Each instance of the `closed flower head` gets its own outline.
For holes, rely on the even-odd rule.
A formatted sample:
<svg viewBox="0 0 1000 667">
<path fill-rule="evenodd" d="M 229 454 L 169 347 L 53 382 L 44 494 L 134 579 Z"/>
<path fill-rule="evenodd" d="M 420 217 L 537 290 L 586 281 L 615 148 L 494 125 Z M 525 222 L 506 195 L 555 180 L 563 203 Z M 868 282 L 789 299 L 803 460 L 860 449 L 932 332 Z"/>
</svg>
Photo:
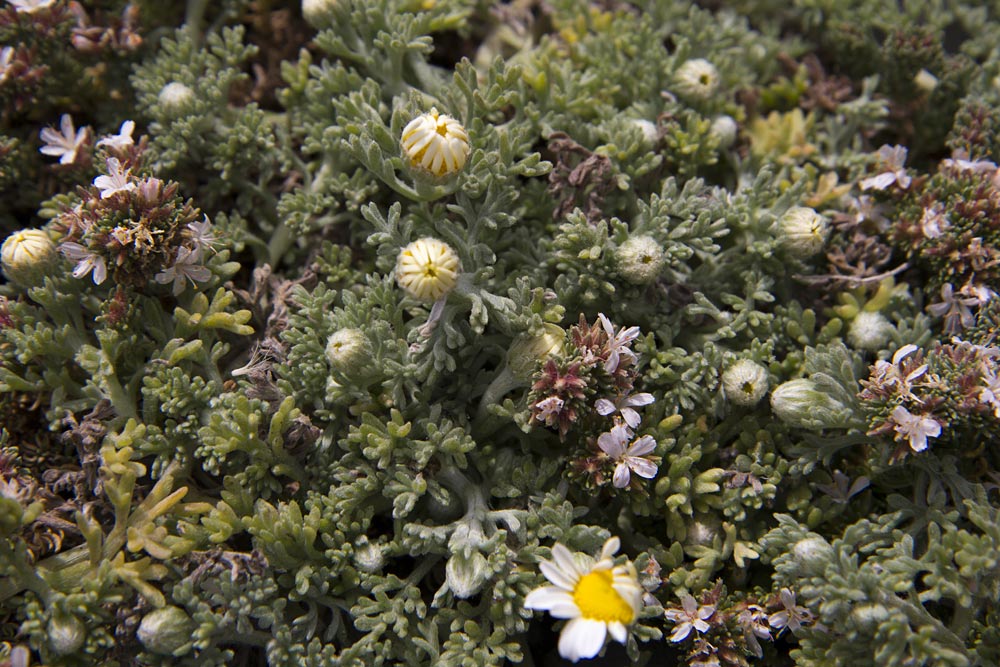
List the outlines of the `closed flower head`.
<svg viewBox="0 0 1000 667">
<path fill-rule="evenodd" d="M 398 257 L 395 274 L 397 282 L 402 289 L 413 297 L 423 301 L 435 301 L 450 292 L 456 285 L 460 268 L 460 261 L 454 250 L 447 244 L 437 239 L 425 237 L 411 243 L 402 249 Z"/>
<path fill-rule="evenodd" d="M 455 174 L 464 167 L 470 152 L 469 137 L 464 127 L 453 117 L 443 114 L 432 108 L 430 112 L 419 115 L 408 123 L 403 130 L 401 137 L 401 143 L 406 156 L 412 166 L 440 177 Z"/>
<path fill-rule="evenodd" d="M 762 366 L 748 359 L 743 359 L 735 363 L 722 374 L 722 382 L 726 398 L 737 405 L 750 406 L 757 404 L 766 393 L 769 386 L 767 372 Z"/>
<path fill-rule="evenodd" d="M 35 229 L 29 229 L 16 232 L 7 238 L 0 248 L 0 263 L 6 276 L 12 281 L 24 284 L 32 284 L 40 281 L 38 280 L 52 264 L 57 255 L 55 246 L 49 237 L 44 231 Z"/>
<path fill-rule="evenodd" d="M 706 100 L 713 95 L 719 85 L 719 74 L 717 68 L 707 60 L 698 58 L 684 62 L 676 72 L 674 86 L 677 93 L 682 97 L 689 100 Z"/>
<path fill-rule="evenodd" d="M 803 259 L 813 256 L 823 249 L 828 233 L 828 222 L 813 209 L 806 207 L 793 207 L 782 216 L 779 222 L 779 228 L 783 244 L 796 258 Z"/>
</svg>

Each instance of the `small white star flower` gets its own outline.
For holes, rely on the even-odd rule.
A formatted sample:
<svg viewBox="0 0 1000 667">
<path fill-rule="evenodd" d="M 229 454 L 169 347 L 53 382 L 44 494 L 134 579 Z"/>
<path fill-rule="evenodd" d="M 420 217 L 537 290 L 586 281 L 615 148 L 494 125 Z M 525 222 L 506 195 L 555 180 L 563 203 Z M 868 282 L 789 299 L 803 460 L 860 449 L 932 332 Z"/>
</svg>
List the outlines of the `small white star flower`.
<svg viewBox="0 0 1000 667">
<path fill-rule="evenodd" d="M 465 129 L 459 121 L 448 115 L 440 113 L 433 107 L 430 112 L 417 116 L 404 127 L 401 137 L 401 143 L 406 156 L 412 166 L 440 177 L 456 173 L 464 167 L 470 152 L 469 138 Z"/>
<path fill-rule="evenodd" d="M 938 437 L 941 432 L 941 424 L 931 417 L 911 414 L 905 407 L 900 405 L 895 408 L 891 414 L 892 420 L 895 424 L 894 429 L 897 434 L 897 438 L 901 436 L 909 441 L 910 448 L 916 452 L 924 451 L 927 447 L 927 438 L 932 437 Z"/>
<path fill-rule="evenodd" d="M 961 289 L 956 295 L 952 283 L 945 283 L 941 290 L 942 302 L 927 305 L 926 310 L 936 317 L 943 317 L 945 332 L 954 333 L 975 325 L 975 316 L 970 307 L 982 305 L 981 293 L 962 297 L 963 292 Z"/>
<path fill-rule="evenodd" d="M 682 609 L 668 608 L 664 613 L 665 617 L 677 624 L 668 640 L 675 643 L 680 642 L 687 638 L 693 630 L 699 633 L 706 633 L 710 627 L 707 621 L 716 611 L 716 607 L 712 605 L 699 605 L 692 595 L 684 595 L 681 599 Z"/>
<path fill-rule="evenodd" d="M 173 283 L 172 292 L 175 297 L 182 293 L 186 285 L 186 279 L 190 280 L 193 286 L 198 282 L 207 282 L 211 277 L 211 272 L 207 267 L 200 265 L 199 258 L 192 249 L 185 247 L 180 247 L 173 265 L 154 276 L 156 282 L 162 284 Z"/>
<path fill-rule="evenodd" d="M 550 427 L 554 427 L 558 425 L 558 419 L 564 404 L 564 400 L 556 396 L 551 396 L 536 403 L 537 412 L 535 418 Z"/>
<path fill-rule="evenodd" d="M 940 205 L 936 204 L 924 209 L 920 223 L 922 232 L 926 238 L 933 239 L 939 238 L 951 225 L 950 221 Z"/>
<path fill-rule="evenodd" d="M 632 562 L 615 566 L 612 557 L 618 550 L 621 541 L 615 536 L 606 541 L 597 560 L 585 554 L 570 552 L 563 544 L 556 543 L 552 548 L 553 561 L 542 561 L 539 565 L 541 572 L 552 585 L 540 587 L 530 592 L 523 603 L 526 609 L 547 611 L 556 619 L 570 619 L 561 630 L 558 648 L 560 656 L 573 662 L 594 657 L 602 650 L 608 635 L 623 645 L 628 637 L 628 628 L 637 618 L 642 606 L 642 589 Z"/>
<path fill-rule="evenodd" d="M 447 244 L 435 238 L 425 237 L 411 243 L 402 249 L 398 257 L 395 273 L 397 282 L 402 289 L 413 297 L 423 301 L 436 301 L 451 291 L 457 283 L 460 267 L 460 261 L 454 250 Z"/>
<path fill-rule="evenodd" d="M 814 615 L 805 607 L 796 605 L 796 594 L 785 587 L 780 592 L 779 597 L 784 609 L 769 616 L 768 622 L 771 627 L 778 630 L 788 627 L 793 633 L 801 629 L 802 625 L 812 622 Z"/>
<path fill-rule="evenodd" d="M 217 241 L 217 237 L 212 233 L 212 226 L 207 216 L 201 221 L 197 221 L 189 223 L 185 226 L 188 232 L 188 241 L 199 260 L 203 257 L 206 249 L 211 249 L 212 245 Z"/>
<path fill-rule="evenodd" d="M 134 121 L 126 120 L 121 124 L 118 134 L 106 136 L 97 142 L 96 146 L 108 146 L 112 148 L 120 149 L 134 144 L 132 136 L 135 126 Z"/>
<path fill-rule="evenodd" d="M 7 0 L 8 3 L 14 7 L 17 12 L 33 13 L 50 6 L 54 4 L 55 0 Z"/>
<path fill-rule="evenodd" d="M 63 242 L 58 249 L 69 259 L 78 262 L 72 273 L 74 278 L 82 278 L 93 271 L 93 280 L 95 284 L 101 285 L 107 278 L 107 267 L 104 259 L 79 243 L 71 242 Z"/>
<path fill-rule="evenodd" d="M 136 190 L 136 183 L 129 181 L 130 173 L 130 169 L 122 170 L 122 166 L 120 162 L 117 158 L 112 157 L 107 159 L 106 163 L 108 171 L 108 175 L 97 176 L 92 184 L 101 190 L 101 198 L 106 199 L 119 192 Z"/>
<path fill-rule="evenodd" d="M 605 416 L 620 412 L 626 424 L 631 428 L 635 428 L 642 422 L 639 414 L 634 408 L 651 404 L 655 400 L 651 393 L 644 392 L 632 395 L 626 394 L 620 395 L 613 401 L 604 398 L 598 399 L 595 403 L 595 408 L 600 415 Z"/>
<path fill-rule="evenodd" d="M 980 388 L 980 392 L 978 396 L 979 401 L 993 408 L 994 416 L 1000 420 L 1000 379 L 991 368 L 985 369 L 983 378 L 986 382 L 986 386 Z"/>
<path fill-rule="evenodd" d="M 879 161 L 884 171 L 872 177 L 867 178 L 861 181 L 860 186 L 862 190 L 884 190 L 895 184 L 902 189 L 907 189 L 912 181 L 911 177 L 907 175 L 904 166 L 908 150 L 902 146 L 895 146 L 883 145 L 878 152 Z"/>
<path fill-rule="evenodd" d="M 614 331 L 614 326 L 609 319 L 603 313 L 599 313 L 598 317 L 609 339 L 609 345 L 610 353 L 605 363 L 605 370 L 609 373 L 614 373 L 620 364 L 623 357 L 634 362 L 638 358 L 630 348 L 631 343 L 638 338 L 640 331 L 638 326 L 626 328 L 622 327 L 616 335 Z"/>
<path fill-rule="evenodd" d="M 618 424 L 609 432 L 601 434 L 598 438 L 598 447 L 617 463 L 613 476 L 613 485 L 617 488 L 624 488 L 628 486 L 633 472 L 641 477 L 648 479 L 655 477 L 658 467 L 655 463 L 643 457 L 653 452 L 656 445 L 655 439 L 648 435 L 642 437 L 629 444 L 633 434 L 625 424 Z"/>
<path fill-rule="evenodd" d="M 67 114 L 63 114 L 60 119 L 60 132 L 48 127 L 41 130 L 40 137 L 45 144 L 39 149 L 42 154 L 59 157 L 60 164 L 71 164 L 75 162 L 80 148 L 86 140 L 89 128 L 84 127 L 76 131 L 71 116 Z"/>
</svg>

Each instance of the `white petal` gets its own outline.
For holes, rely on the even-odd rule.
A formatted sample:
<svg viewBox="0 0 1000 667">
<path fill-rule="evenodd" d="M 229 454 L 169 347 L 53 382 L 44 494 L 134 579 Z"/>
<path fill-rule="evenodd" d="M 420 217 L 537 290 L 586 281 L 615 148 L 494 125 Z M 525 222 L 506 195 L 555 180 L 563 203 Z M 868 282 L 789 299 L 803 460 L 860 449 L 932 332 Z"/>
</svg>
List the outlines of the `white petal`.
<svg viewBox="0 0 1000 667">
<path fill-rule="evenodd" d="M 628 447 L 627 454 L 630 456 L 634 456 L 638 457 L 650 453 L 655 449 L 656 443 L 655 439 L 652 436 L 646 435 L 637 440 Z"/>
<path fill-rule="evenodd" d="M 626 401 L 626 405 L 634 407 L 643 406 L 653 403 L 655 399 L 652 394 L 644 392 L 630 396 Z"/>
<path fill-rule="evenodd" d="M 641 477 L 648 479 L 655 477 L 659 466 L 646 459 L 633 457 L 626 457 L 625 462 L 631 470 Z"/>
<path fill-rule="evenodd" d="M 559 588 L 552 586 L 544 586 L 533 590 L 525 597 L 524 606 L 527 609 L 547 611 L 551 609 L 555 606 L 560 606 L 567 603 L 572 603 L 572 597 L 565 591 Z"/>
<path fill-rule="evenodd" d="M 595 408 L 598 413 L 603 416 L 606 416 L 615 412 L 616 408 L 614 404 L 609 399 L 600 398 L 595 403 Z"/>
<path fill-rule="evenodd" d="M 614 640 L 620 643 L 624 644 L 627 638 L 627 628 L 621 623 L 616 621 L 608 624 L 608 629 L 609 633 Z"/>
<path fill-rule="evenodd" d="M 607 626 L 605 622 L 588 619 L 578 618 L 570 621 L 563 629 L 561 633 L 558 646 L 560 655 L 565 658 L 575 662 L 582 658 L 587 659 L 595 657 L 600 651 L 605 642 L 607 634 Z"/>
<path fill-rule="evenodd" d="M 600 558 L 602 560 L 610 558 L 618 552 L 621 543 L 620 540 L 617 536 L 612 536 L 606 540 L 601 549 Z"/>
<path fill-rule="evenodd" d="M 630 407 L 622 407 L 621 412 L 626 424 L 630 427 L 634 429 L 638 427 L 641 421 L 641 418 L 637 411 Z"/>
<path fill-rule="evenodd" d="M 613 476 L 613 485 L 617 488 L 625 488 L 630 483 L 630 473 L 629 466 L 622 462 L 616 466 Z"/>
<path fill-rule="evenodd" d="M 625 453 L 625 443 L 613 429 L 611 432 L 601 434 L 598 438 L 598 447 L 613 459 L 618 459 Z"/>
<path fill-rule="evenodd" d="M 543 575 L 553 584 L 565 590 L 573 590 L 576 584 L 578 577 L 566 572 L 558 564 L 548 561 L 543 561 L 539 563 L 539 568 Z"/>
<path fill-rule="evenodd" d="M 552 548 L 552 554 L 555 564 L 567 575 L 573 577 L 574 584 L 583 573 L 578 566 L 572 553 L 565 546 L 560 543 L 555 543 Z"/>
</svg>

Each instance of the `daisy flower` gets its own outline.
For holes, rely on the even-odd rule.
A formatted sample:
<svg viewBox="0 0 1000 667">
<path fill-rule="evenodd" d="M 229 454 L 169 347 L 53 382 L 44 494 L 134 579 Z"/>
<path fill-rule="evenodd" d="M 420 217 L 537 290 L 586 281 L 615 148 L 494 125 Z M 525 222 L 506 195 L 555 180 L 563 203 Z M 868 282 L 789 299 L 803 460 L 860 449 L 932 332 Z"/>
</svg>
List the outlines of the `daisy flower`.
<svg viewBox="0 0 1000 667">
<path fill-rule="evenodd" d="M 616 488 L 624 488 L 630 484 L 632 472 L 646 479 L 651 479 L 656 475 L 658 467 L 655 463 L 643 457 L 649 454 L 655 449 L 656 441 L 652 436 L 646 435 L 629 444 L 633 434 L 625 424 L 618 424 L 609 432 L 601 434 L 598 438 L 598 447 L 617 463 L 613 476 L 613 483 Z"/>
<path fill-rule="evenodd" d="M 430 112 L 417 116 L 404 127 L 401 137 L 402 148 L 411 165 L 440 177 L 454 174 L 463 168 L 470 152 L 469 138 L 465 129 L 459 121 L 448 115 L 440 113 L 433 107 Z"/>
<path fill-rule="evenodd" d="M 558 644 L 559 653 L 564 658 L 574 662 L 595 657 L 602 649 L 609 634 L 615 641 L 625 644 L 628 633 L 627 627 L 635 621 L 641 609 L 642 590 L 634 566 L 629 562 L 615 567 L 612 557 L 620 547 L 620 538 L 612 537 L 605 542 L 597 560 L 585 554 L 570 552 L 563 544 L 556 543 L 552 548 L 553 560 L 540 562 L 539 569 L 551 584 L 531 591 L 525 599 L 524 605 L 527 609 L 547 611 L 557 619 L 570 619 L 562 629 Z"/>
</svg>

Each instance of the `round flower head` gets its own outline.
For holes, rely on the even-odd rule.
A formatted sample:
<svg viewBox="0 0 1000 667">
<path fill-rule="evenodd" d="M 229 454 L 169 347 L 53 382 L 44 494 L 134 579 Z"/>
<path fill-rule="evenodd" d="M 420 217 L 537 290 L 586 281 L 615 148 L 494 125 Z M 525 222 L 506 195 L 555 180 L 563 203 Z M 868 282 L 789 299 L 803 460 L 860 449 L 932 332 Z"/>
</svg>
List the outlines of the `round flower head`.
<svg viewBox="0 0 1000 667">
<path fill-rule="evenodd" d="M 337 4 L 337 0 L 302 0 L 302 14 L 306 21 L 315 28 L 323 28 L 328 27 L 331 23 L 333 18 L 332 13 Z"/>
<path fill-rule="evenodd" d="M 738 405 L 749 406 L 757 404 L 768 390 L 769 384 L 766 370 L 758 364 L 748 359 L 742 359 L 727 369 L 722 375 L 722 382 L 727 399 Z"/>
<path fill-rule="evenodd" d="M 730 115 L 719 115 L 713 119 L 710 129 L 710 134 L 718 139 L 719 144 L 719 148 L 724 149 L 730 148 L 735 142 L 737 137 L 739 128 L 737 123 Z"/>
<path fill-rule="evenodd" d="M 327 358 L 332 368 L 347 374 L 354 370 L 363 369 L 370 360 L 368 342 L 364 332 L 356 328 L 349 328 L 336 331 L 328 340 L 325 352 Z"/>
<path fill-rule="evenodd" d="M 570 619 L 562 629 L 558 645 L 560 655 L 573 662 L 594 657 L 601 651 L 608 635 L 620 643 L 626 643 L 627 627 L 635 621 L 640 612 L 642 591 L 634 566 L 630 562 L 625 565 L 614 566 L 612 558 L 620 546 L 620 540 L 615 536 L 606 541 L 596 562 L 589 555 L 571 552 L 559 542 L 552 547 L 553 561 L 542 561 L 539 566 L 542 573 L 551 584 L 531 591 L 525 599 L 524 606 L 528 609 L 549 611 L 554 618 Z"/>
<path fill-rule="evenodd" d="M 646 235 L 631 236 L 617 250 L 617 267 L 620 274 L 629 282 L 635 284 L 649 284 L 656 280 L 663 266 L 665 258 L 663 250 L 655 239 Z"/>
<path fill-rule="evenodd" d="M 452 290 L 456 285 L 460 266 L 459 257 L 449 245 L 437 239 L 425 237 L 411 243 L 402 249 L 398 257 L 395 274 L 397 282 L 402 289 L 415 298 L 425 301 L 435 301 Z"/>
<path fill-rule="evenodd" d="M 194 98 L 194 92 L 191 88 L 184 84 L 179 82 L 171 82 L 164 86 L 158 95 L 158 101 L 165 111 L 172 114 L 181 110 L 191 102 Z"/>
<path fill-rule="evenodd" d="M 37 283 L 51 265 L 57 256 L 55 245 L 44 231 L 36 229 L 27 229 L 16 232 L 7 238 L 0 248 L 0 263 L 6 276 L 12 281 L 26 285 Z"/>
<path fill-rule="evenodd" d="M 786 212 L 779 221 L 779 227 L 783 243 L 795 257 L 803 259 L 813 256 L 821 250 L 825 243 L 828 231 L 827 221 L 813 209 L 806 207 L 793 207 Z"/>
<path fill-rule="evenodd" d="M 872 351 L 877 351 L 881 349 L 888 343 L 892 330 L 892 325 L 881 313 L 861 311 L 852 322 L 847 333 L 847 338 L 853 347 L 861 350 Z"/>
<path fill-rule="evenodd" d="M 464 127 L 455 119 L 432 108 L 430 112 L 422 114 L 412 120 L 404 127 L 401 137 L 401 143 L 406 156 L 412 166 L 440 177 L 455 174 L 464 167 L 470 152 L 469 137 Z"/>
<path fill-rule="evenodd" d="M 689 100 L 706 100 L 713 95 L 719 85 L 719 74 L 717 68 L 710 62 L 701 58 L 685 61 L 676 72 L 674 87 L 676 91 L 680 96 Z"/>
</svg>

